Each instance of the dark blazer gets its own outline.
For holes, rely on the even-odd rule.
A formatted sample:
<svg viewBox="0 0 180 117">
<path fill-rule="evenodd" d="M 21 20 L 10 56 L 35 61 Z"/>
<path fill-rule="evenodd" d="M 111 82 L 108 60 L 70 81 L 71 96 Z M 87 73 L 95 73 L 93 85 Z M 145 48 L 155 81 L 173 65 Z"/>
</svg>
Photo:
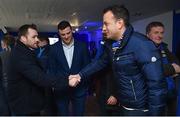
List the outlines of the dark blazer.
<svg viewBox="0 0 180 117">
<path fill-rule="evenodd" d="M 85 43 L 82 42 L 74 39 L 74 50 L 72 64 L 71 68 L 69 68 L 65 55 L 63 50 L 63 46 L 61 40 L 53 45 L 50 50 L 51 52 L 51 67 L 52 65 L 53 72 L 57 73 L 61 73 L 65 76 L 64 77 L 71 74 L 78 74 L 80 70 L 86 66 L 90 61 L 90 58 L 88 49 Z M 66 90 L 73 90 L 74 94 L 77 96 L 84 95 L 86 90 L 87 90 L 87 84 L 88 83 L 82 82 L 78 86 L 74 88 L 70 88 L 70 87 L 63 91 L 62 90 L 60 91 L 65 93 L 59 93 L 59 91 L 55 90 L 55 92 L 58 92 L 57 95 L 60 95 L 68 92 L 70 92 Z"/>
<path fill-rule="evenodd" d="M 17 40 L 17 43 L 15 47 L 11 53 L 10 56 L 8 68 L 8 98 L 10 106 L 10 108 L 12 111 L 13 115 L 27 115 L 35 112 L 39 112 L 43 108 L 44 104 L 44 88 L 42 87 L 52 87 L 60 89 L 62 89 L 68 86 L 68 80 L 64 78 L 63 77 L 63 76 L 59 74 L 53 75 L 45 74 L 45 72 L 43 72 L 42 68 L 38 62 L 34 52 L 27 47 L 21 42 Z"/>
</svg>

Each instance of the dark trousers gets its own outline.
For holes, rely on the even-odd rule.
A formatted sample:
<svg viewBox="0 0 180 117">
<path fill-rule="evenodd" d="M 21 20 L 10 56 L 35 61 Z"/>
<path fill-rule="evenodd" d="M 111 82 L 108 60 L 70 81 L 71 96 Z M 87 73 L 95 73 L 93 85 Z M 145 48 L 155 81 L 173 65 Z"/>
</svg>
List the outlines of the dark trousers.
<svg viewBox="0 0 180 117">
<path fill-rule="evenodd" d="M 40 116 L 41 115 L 40 112 L 35 112 L 31 113 L 26 115 L 27 116 Z"/>
<path fill-rule="evenodd" d="M 107 102 L 105 98 L 105 96 L 100 96 L 98 99 L 98 101 L 100 109 L 100 116 L 119 116 L 120 114 L 120 107 L 117 105 L 108 105 L 106 104 Z"/>
<path fill-rule="evenodd" d="M 55 102 L 54 95 L 51 89 L 50 88 L 46 88 L 48 89 L 45 89 L 45 106 L 42 112 L 41 111 L 41 115 L 46 116 L 53 116 L 57 115 L 57 108 Z"/>
<path fill-rule="evenodd" d="M 73 97 L 65 96 L 58 98 L 56 98 L 57 110 L 58 115 L 63 116 L 73 115 L 74 116 L 83 116 L 85 111 L 85 104 L 86 96 L 84 95 L 80 97 Z M 70 105 L 71 103 L 71 107 Z"/>
<path fill-rule="evenodd" d="M 29 113 L 19 114 L 12 112 L 12 116 L 40 116 L 41 114 L 41 112 L 33 112 Z"/>
<path fill-rule="evenodd" d="M 166 114 L 168 116 L 176 116 L 176 112 L 177 108 L 176 110 L 177 104 L 177 99 L 175 98 L 171 98 L 167 100 Z"/>
<path fill-rule="evenodd" d="M 2 87 L 1 86 L 0 84 L 0 116 L 10 116 L 10 112 L 7 100 L 5 93 Z"/>
</svg>

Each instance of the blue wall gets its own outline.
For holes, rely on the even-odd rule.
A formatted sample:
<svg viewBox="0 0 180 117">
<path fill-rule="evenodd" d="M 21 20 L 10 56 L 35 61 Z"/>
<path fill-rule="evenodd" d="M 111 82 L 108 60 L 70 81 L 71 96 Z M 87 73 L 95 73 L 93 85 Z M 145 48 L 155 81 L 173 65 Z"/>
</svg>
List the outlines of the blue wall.
<svg viewBox="0 0 180 117">
<path fill-rule="evenodd" d="M 174 10 L 173 15 L 173 53 L 177 54 L 176 55 L 179 59 L 180 61 L 180 13 L 176 13 Z"/>
</svg>

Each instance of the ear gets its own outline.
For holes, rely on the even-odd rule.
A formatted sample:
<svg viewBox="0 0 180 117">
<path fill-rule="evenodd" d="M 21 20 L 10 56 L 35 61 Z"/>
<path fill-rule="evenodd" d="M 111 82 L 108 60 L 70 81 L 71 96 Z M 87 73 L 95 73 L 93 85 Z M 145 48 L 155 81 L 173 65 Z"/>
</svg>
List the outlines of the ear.
<svg viewBox="0 0 180 117">
<path fill-rule="evenodd" d="M 123 29 L 121 28 L 125 26 L 123 19 L 118 19 L 117 22 L 117 26 L 119 29 Z"/>
<path fill-rule="evenodd" d="M 149 38 L 149 34 L 147 32 L 146 36 Z"/>
<path fill-rule="evenodd" d="M 25 36 L 21 36 L 20 39 L 21 42 L 25 44 L 26 44 L 27 38 Z"/>
</svg>

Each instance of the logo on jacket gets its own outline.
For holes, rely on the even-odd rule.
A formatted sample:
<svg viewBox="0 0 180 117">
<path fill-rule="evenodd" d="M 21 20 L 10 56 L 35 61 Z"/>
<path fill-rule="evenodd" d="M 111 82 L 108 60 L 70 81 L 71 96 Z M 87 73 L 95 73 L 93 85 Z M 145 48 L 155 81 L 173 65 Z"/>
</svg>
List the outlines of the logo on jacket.
<svg viewBox="0 0 180 117">
<path fill-rule="evenodd" d="M 151 60 L 152 62 L 156 62 L 157 60 L 157 58 L 156 57 L 152 57 Z"/>
</svg>

